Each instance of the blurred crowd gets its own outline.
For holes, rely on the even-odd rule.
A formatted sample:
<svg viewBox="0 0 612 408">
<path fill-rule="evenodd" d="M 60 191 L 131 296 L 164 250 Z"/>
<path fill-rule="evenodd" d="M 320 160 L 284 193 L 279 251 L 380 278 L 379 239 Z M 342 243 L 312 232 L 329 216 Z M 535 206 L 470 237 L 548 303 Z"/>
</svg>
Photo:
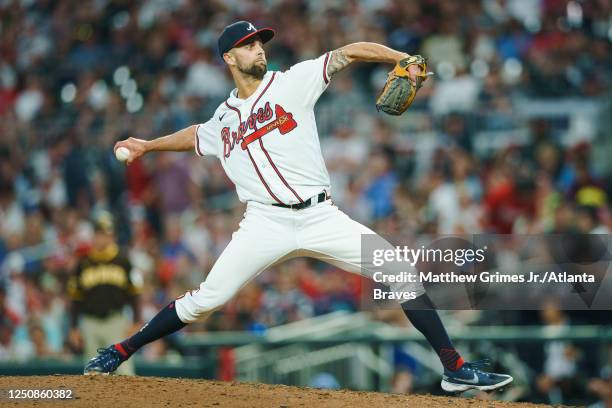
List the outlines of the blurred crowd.
<svg viewBox="0 0 612 408">
<path fill-rule="evenodd" d="M 396 120 L 375 112 L 373 102 L 390 66 L 360 64 L 337 76 L 316 107 L 323 153 L 331 175 L 333 200 L 345 213 L 382 233 L 610 233 L 612 177 L 608 154 L 598 149 L 600 142 L 609 147 L 610 131 L 605 127 L 612 87 L 612 2 L 608 0 L 363 0 L 308 1 L 304 0 L 148 0 L 142 1 L 0 0 L 0 339 L 0 361 L 70 356 L 78 351 L 68 337 L 66 283 L 78 258 L 90 246 L 93 233 L 91 218 L 99 210 L 113 213 L 119 241 L 145 279 L 140 301 L 144 320 L 149 320 L 164 303 L 199 284 L 236 229 L 244 208 L 218 162 L 180 153 L 153 154 L 126 167 L 114 158 L 112 144 L 129 136 L 150 139 L 206 120 L 234 86 L 216 50 L 216 38 L 225 25 L 242 18 L 276 29 L 276 38 L 266 46 L 270 69 L 285 69 L 294 63 L 356 41 L 375 41 L 405 52 L 424 54 L 436 75 L 426 83 L 410 112 Z M 337 310 L 358 310 L 361 280 L 331 267 L 300 258 L 264 273 L 203 326 L 195 329 L 261 331 L 273 326 Z M 163 342 L 146 348 L 143 356 L 153 359 L 165 353 Z M 604 113 L 575 117 L 587 104 Z M 559 113 L 559 100 L 570 101 L 567 111 Z"/>
</svg>

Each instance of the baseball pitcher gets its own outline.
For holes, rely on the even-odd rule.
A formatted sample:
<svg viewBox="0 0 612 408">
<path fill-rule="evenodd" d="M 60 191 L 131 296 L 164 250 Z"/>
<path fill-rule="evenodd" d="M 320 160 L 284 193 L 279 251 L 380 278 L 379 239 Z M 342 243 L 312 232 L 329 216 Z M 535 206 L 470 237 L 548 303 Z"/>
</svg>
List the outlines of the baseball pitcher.
<svg viewBox="0 0 612 408">
<path fill-rule="evenodd" d="M 326 53 L 315 59 L 298 63 L 286 71 L 268 71 L 264 44 L 272 39 L 275 33 L 269 28 L 257 29 L 252 23 L 240 21 L 225 27 L 218 40 L 219 52 L 231 73 L 236 87 L 208 121 L 150 141 L 131 138 L 117 143 L 114 150 L 125 146 L 130 152 L 128 163 L 151 151 L 195 151 L 198 156 L 216 156 L 236 188 L 240 200 L 247 203 L 246 211 L 238 229 L 204 281 L 197 289 L 187 292 L 164 308 L 134 336 L 104 349 L 85 366 L 85 374 L 111 373 L 142 346 L 181 329 L 187 324 L 204 319 L 234 296 L 243 286 L 266 268 L 294 257 L 308 256 L 336 265 L 348 271 L 372 277 L 373 269 L 370 261 L 361 257 L 361 235 L 376 233 L 347 216 L 331 202 L 330 180 L 321 152 L 313 107 L 336 74 L 356 61 L 387 63 L 396 65 L 376 103 L 378 109 L 390 114 L 400 114 L 408 108 L 422 82 L 427 79 L 425 60 L 419 56 L 411 56 L 374 43 L 354 43 Z M 441 387 L 451 393 L 470 389 L 495 390 L 513 381 L 512 376 L 482 371 L 486 361 L 465 362 L 454 347 L 420 282 L 390 285 L 393 291 L 409 291 L 417 297 L 401 304 L 408 319 L 427 339 L 445 367 Z"/>
</svg>

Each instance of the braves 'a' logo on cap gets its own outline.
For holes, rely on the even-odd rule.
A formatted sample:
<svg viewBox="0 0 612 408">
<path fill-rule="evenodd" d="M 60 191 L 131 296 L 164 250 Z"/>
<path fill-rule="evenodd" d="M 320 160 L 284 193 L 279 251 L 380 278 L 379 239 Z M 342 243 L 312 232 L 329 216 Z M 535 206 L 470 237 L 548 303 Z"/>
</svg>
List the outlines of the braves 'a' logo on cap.
<svg viewBox="0 0 612 408">
<path fill-rule="evenodd" d="M 256 31 L 256 29 L 253 25 L 252 23 L 248 23 L 248 25 L 247 30 L 250 31 Z"/>
</svg>

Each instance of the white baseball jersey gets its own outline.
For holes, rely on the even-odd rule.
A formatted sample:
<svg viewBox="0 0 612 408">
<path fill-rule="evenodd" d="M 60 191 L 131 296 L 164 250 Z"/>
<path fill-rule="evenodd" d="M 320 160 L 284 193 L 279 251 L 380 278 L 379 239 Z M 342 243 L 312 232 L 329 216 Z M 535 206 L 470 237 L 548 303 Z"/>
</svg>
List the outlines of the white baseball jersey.
<svg viewBox="0 0 612 408">
<path fill-rule="evenodd" d="M 313 107 L 329 83 L 326 73 L 329 52 L 319 58 L 297 64 L 287 71 L 267 73 L 257 90 L 247 99 L 238 99 L 234 90 L 209 121 L 197 126 L 195 147 L 198 155 L 213 155 L 219 158 L 227 174 L 236 186 L 241 201 L 247 202 L 246 210 L 238 230 L 232 234 L 232 239 L 198 288 L 187 292 L 175 300 L 177 315 L 182 322 L 189 323 L 204 319 L 230 299 L 248 282 L 265 269 L 289 259 L 302 256 L 313 257 L 346 270 L 372 278 L 376 269 L 395 274 L 397 270 L 391 263 L 379 268 L 373 265 L 371 256 L 361 253 L 361 237 L 365 234 L 375 234 L 372 230 L 351 219 L 328 200 L 297 210 L 270 205 L 275 203 L 294 204 L 306 200 L 330 187 L 329 177 L 324 162 L 318 138 Z M 393 283 L 389 286 L 396 292 L 412 292 L 414 297 L 425 292 L 421 283 Z M 392 250 L 393 246 L 381 238 L 381 247 Z"/>
<path fill-rule="evenodd" d="M 329 177 L 321 151 L 313 107 L 329 83 L 326 71 L 330 52 L 318 58 L 298 63 L 286 71 L 268 71 L 256 91 L 246 99 L 236 98 L 236 88 L 230 94 L 229 98 L 219 106 L 210 120 L 197 126 L 195 148 L 198 155 L 212 155 L 219 158 L 226 173 L 235 185 L 241 202 L 253 201 L 268 204 L 295 204 L 304 201 L 330 187 Z"/>
</svg>

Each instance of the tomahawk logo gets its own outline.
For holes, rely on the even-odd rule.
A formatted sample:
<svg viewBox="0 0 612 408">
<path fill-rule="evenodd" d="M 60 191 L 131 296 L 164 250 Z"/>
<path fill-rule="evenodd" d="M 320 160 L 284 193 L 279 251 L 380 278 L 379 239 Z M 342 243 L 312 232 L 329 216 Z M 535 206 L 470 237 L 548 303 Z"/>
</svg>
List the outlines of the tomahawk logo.
<svg viewBox="0 0 612 408">
<path fill-rule="evenodd" d="M 273 121 L 258 129 L 249 135 L 244 137 L 241 143 L 241 147 L 244 151 L 248 145 L 254 141 L 257 140 L 266 134 L 276 129 L 278 129 L 281 135 L 283 135 L 294 129 L 297 125 L 296 121 L 293 118 L 293 114 L 285 111 L 278 103 L 275 108 L 276 119 Z"/>
</svg>

